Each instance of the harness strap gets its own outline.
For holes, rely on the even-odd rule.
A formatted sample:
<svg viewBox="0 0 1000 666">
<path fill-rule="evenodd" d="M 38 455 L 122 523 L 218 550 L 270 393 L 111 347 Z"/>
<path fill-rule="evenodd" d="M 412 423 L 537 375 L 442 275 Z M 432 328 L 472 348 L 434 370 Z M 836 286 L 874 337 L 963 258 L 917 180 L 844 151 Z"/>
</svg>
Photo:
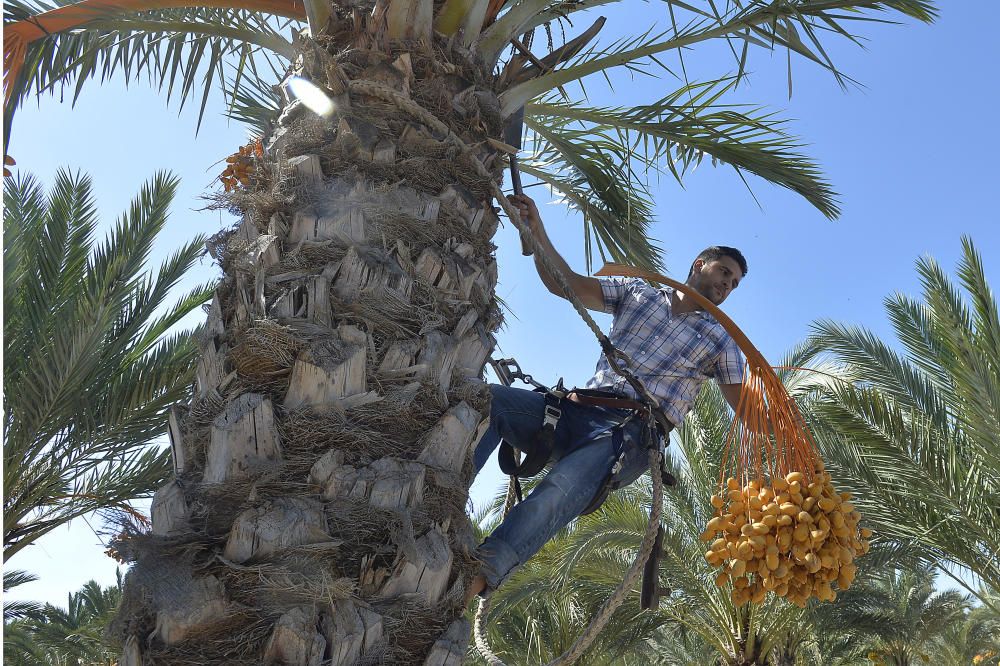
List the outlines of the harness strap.
<svg viewBox="0 0 1000 666">
<path fill-rule="evenodd" d="M 497 456 L 499 467 L 505 474 L 517 478 L 527 478 L 537 475 L 550 462 L 554 448 L 554 439 L 555 431 L 562 414 L 560 406 L 561 399 L 557 396 L 550 392 L 544 392 L 545 407 L 542 427 L 537 434 L 531 450 L 519 464 L 516 460 L 514 447 L 502 440 Z M 518 500 L 521 501 L 521 495 L 518 491 Z M 515 489 L 519 489 L 518 483 Z"/>
<path fill-rule="evenodd" d="M 599 489 L 580 515 L 586 515 L 597 511 L 612 492 L 618 489 L 617 476 L 623 465 L 626 454 L 623 444 L 624 428 L 631 417 L 614 428 L 612 432 L 613 444 L 619 452 L 616 460 L 611 470 L 602 483 Z M 656 449 L 659 445 L 658 433 L 669 443 L 669 430 L 664 433 L 660 432 L 659 423 L 654 419 L 649 419 L 647 411 L 644 420 L 646 424 L 644 431 L 641 447 L 647 449 Z M 665 473 L 661 466 L 661 477 L 666 485 L 674 485 L 674 480 L 672 476 Z"/>
</svg>

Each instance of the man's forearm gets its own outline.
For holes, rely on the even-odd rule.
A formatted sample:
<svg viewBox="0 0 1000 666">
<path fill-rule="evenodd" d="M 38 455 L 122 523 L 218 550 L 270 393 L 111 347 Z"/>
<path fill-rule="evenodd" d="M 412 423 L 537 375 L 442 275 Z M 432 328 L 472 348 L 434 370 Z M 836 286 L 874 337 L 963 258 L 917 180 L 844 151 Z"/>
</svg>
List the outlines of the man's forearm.
<svg viewBox="0 0 1000 666">
<path fill-rule="evenodd" d="M 565 278 L 569 279 L 574 273 L 567 263 L 556 250 L 544 232 L 535 236 L 544 251 L 546 257 L 549 261 Z M 551 293 L 561 297 L 565 297 L 564 292 L 555 278 L 544 265 L 540 256 L 537 252 L 534 258 L 536 269 L 542 282 Z"/>
<path fill-rule="evenodd" d="M 543 226 L 534 201 L 524 195 L 512 195 L 508 198 L 517 208 L 522 220 L 526 222 L 540 247 L 535 257 L 536 270 L 546 288 L 555 295 L 564 298 L 569 298 L 548 268 L 543 263 L 543 254 L 545 263 L 564 277 L 570 289 L 586 308 L 603 310 L 604 300 L 601 287 L 596 279 L 582 276 L 574 272 L 553 246 Z"/>
</svg>

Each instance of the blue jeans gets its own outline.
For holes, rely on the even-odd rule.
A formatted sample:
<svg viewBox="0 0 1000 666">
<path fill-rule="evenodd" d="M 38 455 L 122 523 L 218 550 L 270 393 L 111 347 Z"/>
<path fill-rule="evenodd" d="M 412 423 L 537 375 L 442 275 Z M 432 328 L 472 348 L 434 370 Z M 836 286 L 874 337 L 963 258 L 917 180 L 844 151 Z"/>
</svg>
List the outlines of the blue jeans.
<svg viewBox="0 0 1000 666">
<path fill-rule="evenodd" d="M 615 437 L 612 431 L 632 413 L 627 410 L 585 406 L 564 399 L 561 404 L 562 414 L 554 434 L 553 462 L 547 474 L 528 496 L 514 507 L 499 526 L 478 548 L 477 554 L 483 563 L 482 572 L 490 589 L 494 589 L 585 509 L 603 485 L 620 453 L 624 451 L 623 467 L 616 477 L 618 488 L 637 479 L 646 468 L 647 457 L 641 444 L 644 426 L 640 419 L 633 418 L 622 428 L 621 437 Z M 524 453 L 532 451 L 544 417 L 544 398 L 541 393 L 491 384 L 492 400 L 489 428 L 476 447 L 474 457 L 476 472 L 483 468 L 502 439 Z"/>
</svg>

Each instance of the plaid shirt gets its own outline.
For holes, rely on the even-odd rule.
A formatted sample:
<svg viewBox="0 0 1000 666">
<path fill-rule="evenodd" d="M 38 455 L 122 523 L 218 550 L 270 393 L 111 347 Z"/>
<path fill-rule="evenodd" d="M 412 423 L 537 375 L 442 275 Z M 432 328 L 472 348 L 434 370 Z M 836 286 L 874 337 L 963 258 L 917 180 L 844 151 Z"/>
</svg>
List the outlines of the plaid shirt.
<svg viewBox="0 0 1000 666">
<path fill-rule="evenodd" d="M 672 287 L 656 289 L 637 278 L 600 279 L 606 311 L 614 316 L 609 337 L 613 345 L 634 361 L 633 371 L 659 402 L 668 417 L 677 427 L 691 408 L 704 381 L 712 377 L 720 384 L 739 384 L 743 381 L 744 361 L 738 346 L 719 323 L 703 310 L 673 316 L 671 310 Z M 587 384 L 588 388 L 612 389 L 634 397 L 635 391 L 611 369 L 603 353 L 598 362 L 595 375 Z"/>
</svg>

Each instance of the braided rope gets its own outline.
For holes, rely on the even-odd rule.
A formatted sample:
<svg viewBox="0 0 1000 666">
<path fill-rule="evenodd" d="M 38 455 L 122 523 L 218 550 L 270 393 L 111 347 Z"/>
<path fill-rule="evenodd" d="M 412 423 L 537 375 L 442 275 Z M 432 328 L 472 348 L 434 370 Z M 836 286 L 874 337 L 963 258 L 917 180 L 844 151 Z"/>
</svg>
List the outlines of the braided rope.
<svg viewBox="0 0 1000 666">
<path fill-rule="evenodd" d="M 559 268 L 555 266 L 529 228 L 521 219 L 516 209 L 511 205 L 491 174 L 468 146 L 443 122 L 410 98 L 386 86 L 369 81 L 353 80 L 348 83 L 349 92 L 377 97 L 390 102 L 443 136 L 459 150 L 479 176 L 489 182 L 491 194 L 497 201 L 545 269 L 556 281 L 564 295 L 597 338 L 613 370 L 628 381 L 643 401 L 652 406 L 658 403 L 638 378 L 625 367 L 626 358 L 616 350 L 582 303 Z M 635 560 L 619 584 L 584 630 L 567 651 L 552 661 L 546 666 L 560 666 L 573 663 L 589 646 L 630 592 L 641 575 L 642 569 L 652 552 L 662 513 L 663 486 L 660 471 L 660 451 L 654 449 L 649 451 L 649 464 L 653 490 L 649 523 Z M 490 649 L 484 631 L 489 604 L 485 599 L 480 601 L 474 625 L 474 634 L 477 647 L 491 666 L 506 666 Z"/>
<path fill-rule="evenodd" d="M 490 603 L 490 596 L 479 598 L 477 610 L 474 618 L 473 631 L 474 641 L 477 649 L 486 662 L 491 666 L 507 666 L 491 649 L 486 638 L 485 626 L 489 611 Z"/>
<path fill-rule="evenodd" d="M 545 666 L 561 666 L 571 664 L 587 649 L 634 587 L 641 577 L 643 568 L 653 551 L 662 513 L 663 485 L 660 473 L 660 452 L 654 449 L 649 451 L 648 459 L 652 484 L 652 496 L 649 522 L 638 552 L 634 561 L 619 584 L 581 634 L 566 652 L 550 662 Z"/>
</svg>

